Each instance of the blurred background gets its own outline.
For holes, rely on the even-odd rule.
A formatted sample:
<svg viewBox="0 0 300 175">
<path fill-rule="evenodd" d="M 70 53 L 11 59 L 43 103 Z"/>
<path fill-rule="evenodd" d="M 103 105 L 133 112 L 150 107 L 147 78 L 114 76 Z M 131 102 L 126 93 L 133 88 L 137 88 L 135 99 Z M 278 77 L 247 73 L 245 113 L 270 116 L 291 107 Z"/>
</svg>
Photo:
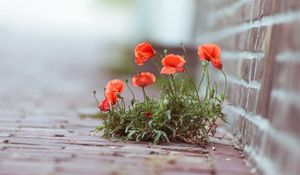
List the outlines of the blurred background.
<svg viewBox="0 0 300 175">
<path fill-rule="evenodd" d="M 137 43 L 145 40 L 157 45 L 163 45 L 167 47 L 178 46 L 181 42 L 188 43 L 192 40 L 191 33 L 193 26 L 192 17 L 194 13 L 193 0 L 179 0 L 175 3 L 171 0 L 156 0 L 150 1 L 140 0 L 14 0 L 0 0 L 0 99 L 0 107 L 7 107 L 29 111 L 37 111 L 42 108 L 71 108 L 75 109 L 93 106 L 92 90 L 97 90 L 101 92 L 106 82 L 112 78 L 120 78 L 126 77 L 128 73 L 134 73 L 135 68 L 133 50 Z"/>
</svg>

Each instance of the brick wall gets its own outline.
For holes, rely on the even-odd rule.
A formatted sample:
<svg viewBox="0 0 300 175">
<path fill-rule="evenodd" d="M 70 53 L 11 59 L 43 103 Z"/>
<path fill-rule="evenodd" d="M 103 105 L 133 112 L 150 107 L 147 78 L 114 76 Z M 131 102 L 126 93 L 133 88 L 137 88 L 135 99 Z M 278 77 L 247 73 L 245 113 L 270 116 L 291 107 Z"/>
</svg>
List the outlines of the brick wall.
<svg viewBox="0 0 300 175">
<path fill-rule="evenodd" d="M 197 45 L 202 43 L 213 42 L 220 44 L 223 50 L 222 57 L 225 72 L 228 74 L 228 83 L 229 89 L 227 95 L 228 103 L 232 105 L 226 106 L 224 110 L 228 115 L 230 123 L 229 130 L 235 134 L 245 145 L 244 149 L 250 162 L 256 164 L 257 168 L 262 174 L 275 175 L 300 175 L 300 0 L 220 0 L 216 1 L 202 0 L 197 2 L 197 7 L 194 34 L 194 44 Z M 221 75 L 215 73 L 214 78 L 219 81 L 223 81 Z"/>
</svg>

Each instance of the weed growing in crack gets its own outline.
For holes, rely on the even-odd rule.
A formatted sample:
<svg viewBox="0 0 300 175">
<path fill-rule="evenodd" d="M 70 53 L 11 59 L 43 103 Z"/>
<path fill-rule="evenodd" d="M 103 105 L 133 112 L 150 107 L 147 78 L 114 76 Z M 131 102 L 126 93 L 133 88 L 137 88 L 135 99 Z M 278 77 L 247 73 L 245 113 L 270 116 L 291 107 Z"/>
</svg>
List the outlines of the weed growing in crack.
<svg viewBox="0 0 300 175">
<path fill-rule="evenodd" d="M 155 144 L 163 142 L 180 141 L 205 146 L 209 140 L 209 135 L 214 135 L 217 127 L 216 121 L 220 119 L 226 122 L 226 116 L 222 111 L 223 103 L 225 99 L 227 81 L 225 73 L 222 69 L 222 65 L 220 57 L 221 50 L 219 46 L 215 44 L 205 44 L 198 47 L 198 54 L 202 63 L 201 66 L 203 70 L 199 85 L 197 85 L 190 75 L 185 65 L 186 61 L 184 48 L 183 46 L 184 56 L 179 55 L 169 54 L 165 50 L 164 54 L 157 53 L 149 43 L 144 42 L 137 45 L 135 49 L 136 62 L 140 67 L 146 62 L 151 59 L 160 71 L 160 77 L 164 81 L 158 98 L 152 99 L 148 97 L 145 88 L 156 81 L 155 75 L 149 72 L 140 72 L 134 75 L 132 79 L 132 84 L 136 87 L 141 88 L 144 97 L 142 101 L 138 101 L 128 85 L 128 80 L 123 81 L 118 79 L 112 80 L 107 83 L 104 92 L 104 98 L 100 103 L 96 96 L 96 91 L 94 94 L 100 110 L 99 116 L 104 122 L 94 130 L 95 132 L 102 131 L 104 137 L 108 139 L 129 141 L 149 141 Z M 211 64 L 224 75 L 225 81 L 225 89 L 220 93 L 217 82 L 211 82 L 210 78 L 209 67 Z M 132 96 L 131 104 L 126 107 L 122 93 L 126 85 Z M 206 95 L 200 96 L 201 91 L 204 91 Z M 160 60 L 162 68 L 158 65 Z"/>
</svg>

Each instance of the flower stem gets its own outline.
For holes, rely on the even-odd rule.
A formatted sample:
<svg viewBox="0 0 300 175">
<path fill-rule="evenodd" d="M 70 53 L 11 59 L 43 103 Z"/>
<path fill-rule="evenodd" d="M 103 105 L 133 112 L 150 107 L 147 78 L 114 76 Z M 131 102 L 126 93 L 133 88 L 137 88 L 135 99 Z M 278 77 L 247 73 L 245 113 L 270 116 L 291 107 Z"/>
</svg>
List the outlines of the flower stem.
<svg viewBox="0 0 300 175">
<path fill-rule="evenodd" d="M 142 89 L 144 97 L 144 101 L 147 101 L 148 99 L 147 95 L 146 94 L 144 87 L 142 87 Z"/>
<path fill-rule="evenodd" d="M 121 99 L 123 107 L 124 112 L 126 109 L 126 107 L 123 96 Z"/>
<path fill-rule="evenodd" d="M 173 92 L 173 90 L 170 80 L 168 76 L 166 76 L 166 81 L 168 82 L 168 86 L 170 91 L 170 95 L 175 98 L 175 96 Z"/>
<path fill-rule="evenodd" d="M 193 86 L 199 102 L 199 104 L 201 104 L 200 99 L 197 88 L 193 80 L 187 70 L 185 72 L 186 74 L 189 78 L 192 84 L 192 86 Z"/>
<path fill-rule="evenodd" d="M 204 77 L 204 76 L 205 75 L 203 71 L 198 87 L 198 92 L 200 92 L 202 84 Z"/>
<path fill-rule="evenodd" d="M 222 74 L 223 73 L 225 81 L 224 94 L 225 97 L 227 90 L 227 78 L 225 72 L 221 69 Z"/>
<path fill-rule="evenodd" d="M 99 101 L 96 96 L 96 91 L 94 89 L 93 94 L 94 98 L 97 104 L 98 105 L 99 105 Z"/>
<path fill-rule="evenodd" d="M 172 73 L 171 75 L 171 79 L 173 83 L 175 94 L 177 93 L 177 87 L 176 89 L 175 79 Z"/>
<path fill-rule="evenodd" d="M 126 85 L 127 87 L 130 91 L 134 100 L 134 103 L 136 101 L 135 98 L 135 96 L 131 88 L 129 87 L 128 82 L 127 80 Z"/>
<path fill-rule="evenodd" d="M 94 98 L 97 104 L 97 108 L 99 104 L 99 101 L 97 97 L 96 96 L 96 91 L 94 89 L 93 94 Z M 100 108 L 99 110 L 101 114 L 103 114 Z"/>
<path fill-rule="evenodd" d="M 206 88 L 205 101 L 207 99 L 210 86 L 210 82 L 209 71 L 208 62 L 205 66 L 205 73 L 207 84 L 206 83 Z"/>
<path fill-rule="evenodd" d="M 119 102 L 117 102 L 117 107 L 120 109 L 118 110 L 122 110 L 122 108 Z"/>
</svg>

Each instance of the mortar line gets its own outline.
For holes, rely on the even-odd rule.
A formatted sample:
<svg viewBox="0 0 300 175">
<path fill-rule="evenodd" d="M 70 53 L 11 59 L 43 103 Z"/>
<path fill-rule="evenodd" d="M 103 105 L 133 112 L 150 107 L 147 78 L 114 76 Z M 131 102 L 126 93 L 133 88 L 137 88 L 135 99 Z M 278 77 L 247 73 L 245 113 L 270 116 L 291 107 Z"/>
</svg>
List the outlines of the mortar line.
<svg viewBox="0 0 300 175">
<path fill-rule="evenodd" d="M 300 143 L 297 138 L 288 133 L 287 133 L 283 131 L 279 131 L 272 126 L 267 119 L 266 119 L 259 115 L 254 115 L 256 114 L 246 112 L 243 108 L 234 106 L 227 107 L 232 108 L 228 110 L 230 110 L 237 113 L 242 117 L 246 119 L 252 123 L 257 126 L 263 131 L 267 134 L 278 143 L 281 145 L 288 148 L 288 149 L 296 151 L 293 153 L 299 154 L 300 156 L 300 150 L 294 148 L 298 148 L 300 147 Z M 286 143 L 284 144 L 280 144 L 281 143 Z"/>
<path fill-rule="evenodd" d="M 295 52 L 295 51 L 288 50 L 280 53 L 276 56 L 276 60 L 279 62 L 287 62 L 300 63 L 300 53 L 299 51 Z"/>
<path fill-rule="evenodd" d="M 267 174 L 274 175 L 281 175 L 286 173 L 281 172 L 277 167 L 272 159 L 270 159 L 263 155 L 259 155 L 251 146 L 246 145 L 244 149 L 245 152 L 252 158 L 253 158 L 256 163 L 256 166 L 265 173 Z"/>
<path fill-rule="evenodd" d="M 246 80 L 240 79 L 239 79 L 231 75 L 227 75 L 227 78 L 228 82 L 232 82 L 230 83 L 241 85 L 248 88 L 259 89 L 260 89 L 260 84 L 259 82 L 255 80 L 252 80 L 248 82 L 244 81 Z M 218 76 L 218 80 L 222 80 L 224 79 L 220 76 Z"/>
<path fill-rule="evenodd" d="M 274 99 L 275 98 L 279 99 L 283 101 L 288 101 L 298 104 L 300 103 L 300 93 L 299 93 L 292 91 L 289 90 L 289 91 L 281 89 L 274 89 L 273 91 L 272 89 L 271 95 Z"/>
<path fill-rule="evenodd" d="M 222 59 L 229 60 L 234 59 L 232 60 L 239 59 L 259 59 L 259 60 L 263 58 L 264 57 L 264 53 L 262 52 L 258 52 L 242 51 L 235 51 L 223 50 L 221 54 L 222 58 Z"/>
<path fill-rule="evenodd" d="M 213 15 L 214 21 L 216 21 L 221 18 L 225 16 L 229 16 L 232 15 L 244 5 L 246 3 L 251 1 L 249 0 L 241 0 L 236 2 L 235 2 L 221 9 L 218 9 Z"/>
<path fill-rule="evenodd" d="M 275 15 L 263 17 L 262 19 L 257 20 L 244 23 L 230 27 L 224 28 L 223 29 L 212 32 L 207 33 L 205 34 L 201 34 L 201 38 L 199 35 L 196 40 L 199 41 L 196 43 L 201 43 L 210 42 L 215 41 L 213 42 L 219 41 L 227 37 L 250 29 L 255 28 L 266 26 L 271 26 L 275 24 L 282 24 L 300 20 L 300 11 L 289 11 L 291 12 L 277 14 Z"/>
</svg>

